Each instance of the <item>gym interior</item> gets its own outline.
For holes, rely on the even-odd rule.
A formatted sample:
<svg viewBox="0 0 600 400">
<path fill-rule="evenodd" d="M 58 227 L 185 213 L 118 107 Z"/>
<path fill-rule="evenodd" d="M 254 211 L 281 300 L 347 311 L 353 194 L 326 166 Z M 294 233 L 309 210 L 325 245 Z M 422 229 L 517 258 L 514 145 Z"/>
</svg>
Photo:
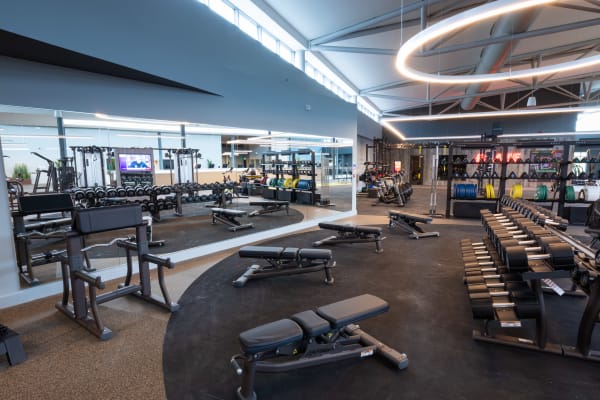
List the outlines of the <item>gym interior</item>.
<svg viewBox="0 0 600 400">
<path fill-rule="evenodd" d="M 600 133 L 595 131 L 598 97 L 593 71 L 574 76 L 534 79 L 520 91 L 461 83 L 461 97 L 441 89 L 439 104 L 429 97 L 439 83 L 426 86 L 428 99 L 421 108 L 386 104 L 406 96 L 374 95 L 369 102 L 344 97 L 342 83 L 317 77 L 317 65 L 332 69 L 336 60 L 310 54 L 328 51 L 321 35 L 305 53 L 287 48 L 284 37 L 302 37 L 291 11 L 277 1 L 148 0 L 142 13 L 133 0 L 108 0 L 99 5 L 73 1 L 9 0 L 0 18 L 0 140 L 6 186 L 0 187 L 2 247 L 0 251 L 0 387 L 7 398 L 230 399 L 335 399 L 458 398 L 596 399 L 600 366 L 600 278 Z M 364 21 L 330 34 L 348 40 L 364 30 L 410 32 L 421 21 L 421 34 L 458 18 L 520 3 L 512 0 L 468 1 L 458 8 L 445 1 L 395 3 L 379 0 L 373 3 L 389 10 L 373 20 L 376 11 L 354 10 Z M 534 4 L 514 18 L 488 21 L 480 59 L 496 44 L 567 32 L 567 28 L 535 26 L 551 13 L 600 13 L 595 2 L 556 5 Z M 597 39 L 583 22 L 562 23 L 591 43 Z M 582 41 L 554 50 L 576 58 L 585 46 Z M 281 30 L 262 30 L 268 15 Z M 522 62 L 528 58 L 514 54 L 502 62 Z M 536 53 L 532 69 L 542 68 L 542 55 Z M 250 21 L 263 42 L 247 34 Z M 390 54 L 382 49 L 368 50 L 377 57 Z M 455 113 L 467 101 L 477 106 Z M 249 18 L 258 6 L 263 17 Z M 262 45 L 271 35 L 277 46 Z"/>
</svg>

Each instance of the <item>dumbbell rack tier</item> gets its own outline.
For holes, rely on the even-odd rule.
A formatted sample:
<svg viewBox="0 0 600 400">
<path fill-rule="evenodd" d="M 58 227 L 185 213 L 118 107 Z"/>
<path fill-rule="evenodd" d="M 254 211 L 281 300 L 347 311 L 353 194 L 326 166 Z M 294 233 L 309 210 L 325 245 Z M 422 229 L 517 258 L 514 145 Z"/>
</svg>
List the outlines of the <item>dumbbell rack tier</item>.
<svg viewBox="0 0 600 400">
<path fill-rule="evenodd" d="M 275 176 L 270 178 L 280 182 L 284 179 L 291 179 L 291 181 L 299 182 L 301 178 L 305 178 L 307 188 L 302 189 L 295 187 L 284 187 L 272 185 L 263 188 L 263 197 L 270 199 L 281 200 L 313 205 L 318 201 L 316 182 L 316 172 L 315 151 L 308 149 L 302 149 L 293 151 L 265 152 L 262 156 L 262 172 L 264 176 Z M 282 157 L 288 158 L 286 161 Z"/>
<path fill-rule="evenodd" d="M 161 220 L 160 211 L 174 209 L 175 215 L 183 216 L 183 203 L 208 202 L 214 202 L 221 205 L 222 201 L 221 197 L 225 189 L 233 189 L 235 185 L 231 184 L 214 183 L 210 184 L 186 183 L 185 184 L 165 185 L 161 186 L 153 185 L 116 187 L 74 188 L 69 193 L 78 207 L 87 208 L 140 203 L 143 212 L 149 212 L 156 223 Z"/>
<path fill-rule="evenodd" d="M 544 292 L 542 288 L 542 279 L 553 279 L 570 277 L 568 271 L 557 271 L 553 270 L 545 263 L 541 261 L 533 262 L 529 261 L 529 271 L 521 274 L 522 280 L 528 282 L 532 292 L 536 298 L 539 309 L 539 313 L 535 321 L 535 338 L 531 339 L 503 334 L 491 334 L 492 323 L 496 324 L 498 328 L 521 328 L 525 326 L 522 320 L 518 318 L 513 309 L 507 308 L 501 309 L 496 311 L 494 321 L 488 320 L 484 321 L 483 328 L 473 330 L 473 339 L 481 341 L 511 345 L 519 347 L 530 348 L 560 353 L 560 349 L 547 342 L 547 319 L 544 300 Z M 484 237 L 483 242 L 495 267 L 500 268 L 504 267 L 496 250 L 493 244 L 489 238 Z M 511 303 L 512 299 L 508 296 L 503 297 L 494 297 L 495 302 L 506 303 Z M 489 280 L 492 284 L 496 283 L 500 284 L 501 280 Z"/>
<path fill-rule="evenodd" d="M 498 199 L 507 194 L 514 185 L 523 182 L 553 182 L 557 183 L 558 198 L 539 200 L 552 207 L 555 201 L 558 205 L 558 213 L 564 216 L 565 198 L 565 189 L 569 180 L 576 178 L 568 175 L 568 166 L 573 163 L 564 159 L 546 160 L 536 159 L 526 162 L 520 162 L 516 160 L 499 158 L 490 160 L 484 159 L 475 162 L 459 156 L 457 152 L 480 150 L 480 152 L 493 152 L 498 151 L 502 155 L 507 155 L 510 147 L 518 149 L 536 147 L 548 147 L 547 143 L 533 143 L 471 143 L 465 144 L 457 143 L 450 145 L 448 160 L 448 171 L 452 171 L 459 167 L 465 167 L 466 175 L 449 175 L 447 183 L 446 217 L 450 217 L 453 204 L 460 203 L 468 204 L 479 209 L 488 209 L 495 212 L 499 209 Z M 515 172 L 522 166 L 541 164 L 545 161 L 556 166 L 557 173 L 526 176 Z M 456 185 L 453 186 L 453 182 L 476 184 L 477 188 L 477 195 L 472 198 L 462 198 L 455 193 Z M 552 146 L 563 146 L 563 155 L 569 154 L 569 146 L 574 143 L 568 142 L 553 143 Z M 492 185 L 494 193 L 493 199 L 488 197 L 485 188 L 486 184 Z M 475 164 L 477 170 L 486 172 L 477 174 L 469 170 Z M 477 218 L 477 214 L 468 216 Z M 531 201 L 539 201 L 532 198 Z"/>
<path fill-rule="evenodd" d="M 600 362 L 600 352 L 591 349 L 593 329 L 599 321 L 598 316 L 600 312 L 600 272 L 596 266 L 598 255 L 595 251 L 577 241 L 564 232 L 566 228 L 564 221 L 555 215 L 548 214 L 546 210 L 531 202 L 509 198 L 505 196 L 501 200 L 503 214 L 510 217 L 531 238 L 542 244 L 542 240 L 558 243 L 563 248 L 571 246 L 573 253 L 573 267 L 569 268 L 567 263 L 556 261 L 554 267 L 549 263 L 541 261 L 542 256 L 529 258 L 527 270 L 521 273 L 522 280 L 528 281 L 539 302 L 540 311 L 536 319 L 536 334 L 533 340 L 515 336 L 513 332 L 502 334 L 489 334 L 489 321 L 485 321 L 484 327 L 473 332 L 474 340 L 507 345 Z M 580 287 L 588 294 L 588 300 L 579 323 L 576 346 L 547 342 L 547 315 L 544 304 L 542 280 L 558 278 L 573 278 L 573 288 Z M 482 210 L 482 220 L 486 224 L 489 236 L 483 238 L 483 245 L 476 245 L 467 240 L 460 241 L 464 252 L 467 248 L 471 252 L 477 247 L 481 251 L 488 253 L 490 261 L 477 261 L 483 269 L 491 265 L 499 269 L 510 265 L 510 261 L 503 263 L 496 249 L 500 248 L 498 238 L 503 236 L 496 229 L 497 224 L 488 224 L 490 213 Z M 465 274 L 478 268 L 465 265 Z M 547 249 L 545 253 L 551 253 L 550 244 L 542 247 Z M 584 286 L 581 281 L 581 277 L 588 277 Z M 584 275 L 581 274 L 582 269 L 588 272 Z M 491 238 L 494 231 L 495 239 Z M 494 216 L 504 217 L 499 214 Z"/>
</svg>

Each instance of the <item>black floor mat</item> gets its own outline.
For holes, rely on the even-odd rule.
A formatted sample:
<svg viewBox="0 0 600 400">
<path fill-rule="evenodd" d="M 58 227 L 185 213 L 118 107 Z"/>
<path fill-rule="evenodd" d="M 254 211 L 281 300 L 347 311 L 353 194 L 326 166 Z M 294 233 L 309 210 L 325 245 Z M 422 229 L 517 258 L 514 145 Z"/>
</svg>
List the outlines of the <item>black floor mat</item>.
<svg viewBox="0 0 600 400">
<path fill-rule="evenodd" d="M 479 239 L 484 231 L 480 226 L 441 225 L 434 226 L 441 234 L 440 238 L 409 239 L 406 233 L 385 228 L 384 252 L 376 255 L 374 244 L 345 244 L 332 247 L 337 266 L 334 270 L 334 286 L 325 286 L 323 272 L 251 281 L 243 289 L 234 288 L 230 283 L 253 262 L 234 255 L 214 266 L 193 283 L 180 299 L 181 309 L 171 316 L 165 339 L 163 357 L 166 391 L 169 399 L 233 399 L 241 381 L 229 364 L 229 358 L 239 351 L 238 334 L 244 330 L 306 310 L 365 293 L 370 293 L 390 302 L 390 312 L 360 323 L 364 330 L 395 349 L 408 355 L 410 366 L 402 371 L 391 369 L 384 360 L 373 358 L 341 362 L 279 374 L 257 374 L 256 390 L 259 399 L 468 399 L 483 398 L 539 399 L 598 398 L 600 364 L 502 346 L 472 341 L 473 322 L 462 277 L 462 265 L 458 243 L 461 238 Z M 549 298 L 551 313 L 563 316 L 550 322 L 551 337 L 574 337 L 577 328 L 576 322 L 585 300 L 578 298 Z M 312 242 L 329 235 L 329 231 L 316 231 L 284 238 L 270 243 L 283 246 L 310 247 Z"/>
</svg>

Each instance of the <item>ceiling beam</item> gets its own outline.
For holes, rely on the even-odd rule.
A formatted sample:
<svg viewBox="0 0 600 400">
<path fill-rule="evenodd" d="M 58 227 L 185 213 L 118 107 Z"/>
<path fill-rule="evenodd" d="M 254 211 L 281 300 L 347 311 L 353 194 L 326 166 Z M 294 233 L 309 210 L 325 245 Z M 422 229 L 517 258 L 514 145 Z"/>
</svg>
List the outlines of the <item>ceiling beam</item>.
<svg viewBox="0 0 600 400">
<path fill-rule="evenodd" d="M 556 2 L 549 5 L 556 7 L 571 9 L 579 11 L 598 13 L 600 12 L 600 9 L 596 8 L 587 7 L 563 2 Z M 597 2 L 596 5 L 598 5 Z"/>
<path fill-rule="evenodd" d="M 308 48 L 309 42 L 307 38 L 305 37 L 264 0 L 251 0 L 255 5 L 277 24 L 282 28 L 305 48 Z"/>
<path fill-rule="evenodd" d="M 310 46 L 319 45 L 336 41 L 348 34 L 358 31 L 397 17 L 402 16 L 407 13 L 418 10 L 422 7 L 431 5 L 445 1 L 446 0 L 421 0 L 404 6 L 378 16 L 373 17 L 345 27 L 333 32 L 326 34 L 314 39 L 310 40 Z"/>
<path fill-rule="evenodd" d="M 418 17 L 398 22 L 370 27 L 351 32 L 329 42 L 346 40 L 397 30 L 404 28 L 408 28 L 420 26 L 421 22 L 421 17 Z M 467 0 L 462 3 L 469 3 L 468 5 L 464 5 L 460 7 L 452 7 L 448 13 L 448 9 L 444 9 L 435 13 L 428 14 L 427 19 L 430 24 L 437 22 L 447 17 L 447 14 L 454 14 L 487 2 L 488 1 L 476 1 L 474 5 L 472 1 Z"/>
<path fill-rule="evenodd" d="M 421 57 L 437 56 L 443 54 L 451 53 L 472 48 L 484 47 L 493 44 L 502 43 L 507 41 L 520 40 L 535 37 L 567 31 L 600 25 L 600 18 L 588 20 L 538 29 L 515 34 L 511 34 L 488 38 L 455 45 L 432 49 L 417 53 L 414 55 Z"/>
<path fill-rule="evenodd" d="M 311 48 L 311 50 L 329 52 L 342 52 L 346 53 L 369 54 L 374 55 L 395 56 L 399 50 L 391 49 L 365 48 L 359 47 L 330 46 L 326 45 L 316 45 Z"/>
</svg>

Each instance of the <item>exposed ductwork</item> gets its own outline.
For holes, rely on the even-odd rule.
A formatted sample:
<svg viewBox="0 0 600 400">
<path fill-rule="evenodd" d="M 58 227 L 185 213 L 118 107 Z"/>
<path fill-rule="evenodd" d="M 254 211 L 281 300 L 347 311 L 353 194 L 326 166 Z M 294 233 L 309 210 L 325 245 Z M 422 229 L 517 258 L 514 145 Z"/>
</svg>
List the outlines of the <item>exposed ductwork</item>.
<svg viewBox="0 0 600 400">
<path fill-rule="evenodd" d="M 526 32 L 529 28 L 540 12 L 539 8 L 538 8 L 504 16 L 499 19 L 494 25 L 490 36 L 493 38 L 519 33 Z M 505 42 L 489 45 L 482 50 L 481 57 L 475 72 L 477 74 L 496 73 L 505 63 L 517 41 L 511 40 Z M 481 97 L 474 94 L 483 92 L 489 87 L 490 83 L 476 83 L 467 87 L 465 91 L 465 96 L 461 104 L 462 110 L 472 110 Z"/>
</svg>

